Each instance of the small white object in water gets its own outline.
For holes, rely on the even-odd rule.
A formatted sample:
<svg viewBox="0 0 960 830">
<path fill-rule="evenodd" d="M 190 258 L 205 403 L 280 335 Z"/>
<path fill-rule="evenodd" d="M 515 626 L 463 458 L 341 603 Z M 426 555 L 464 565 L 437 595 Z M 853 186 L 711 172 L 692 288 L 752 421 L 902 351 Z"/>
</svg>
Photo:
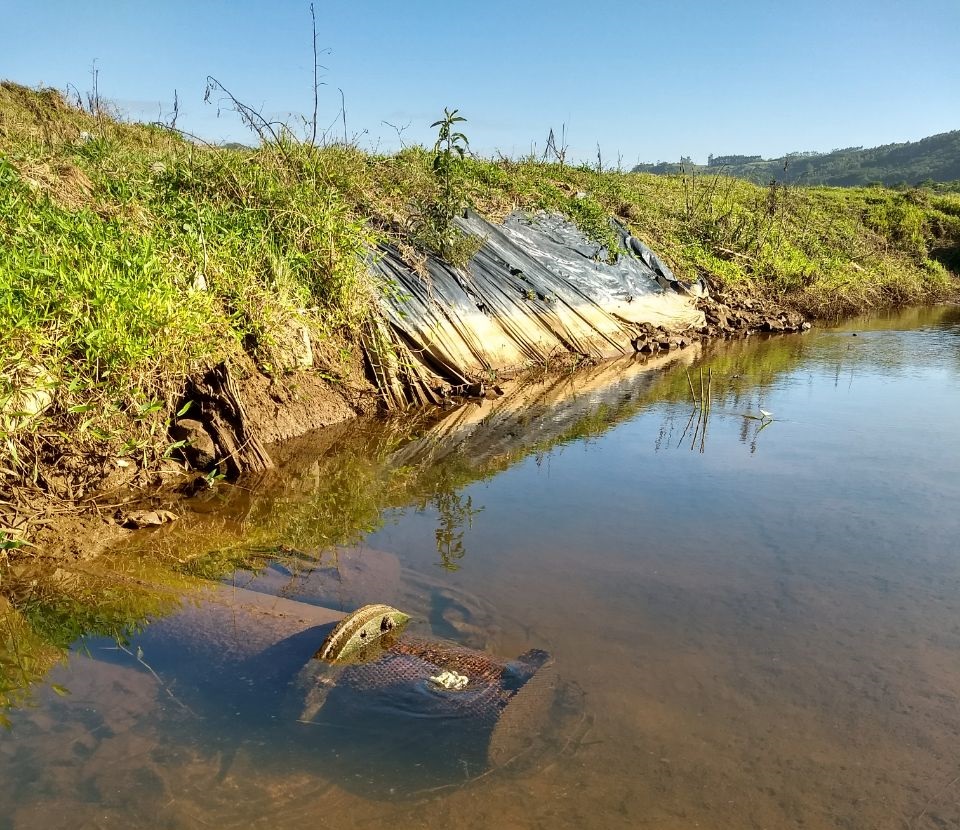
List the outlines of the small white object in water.
<svg viewBox="0 0 960 830">
<path fill-rule="evenodd" d="M 767 411 L 761 408 L 759 410 L 764 419 L 771 419 L 773 414 L 773 413 Z"/>
<path fill-rule="evenodd" d="M 467 686 L 469 682 L 467 676 L 461 675 L 456 672 L 445 670 L 435 677 L 430 677 L 429 680 L 433 683 L 445 689 L 461 690 Z"/>
</svg>

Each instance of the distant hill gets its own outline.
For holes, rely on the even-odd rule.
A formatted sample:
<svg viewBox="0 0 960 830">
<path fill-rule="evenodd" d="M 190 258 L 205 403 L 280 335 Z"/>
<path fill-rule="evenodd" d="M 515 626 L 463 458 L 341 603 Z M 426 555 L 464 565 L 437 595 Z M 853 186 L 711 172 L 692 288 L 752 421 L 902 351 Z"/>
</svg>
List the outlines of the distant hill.
<svg viewBox="0 0 960 830">
<path fill-rule="evenodd" d="M 707 165 L 693 165 L 686 158 L 680 163 L 639 164 L 633 171 L 665 174 L 695 171 L 709 174 L 720 172 L 762 184 L 775 181 L 813 185 L 856 186 L 879 183 L 889 186 L 916 185 L 925 182 L 950 182 L 960 180 L 960 129 L 928 137 L 915 142 L 891 144 L 873 148 L 852 147 L 825 153 L 806 152 L 793 153 L 781 158 L 765 160 L 758 156 L 737 155 L 711 156 Z"/>
</svg>

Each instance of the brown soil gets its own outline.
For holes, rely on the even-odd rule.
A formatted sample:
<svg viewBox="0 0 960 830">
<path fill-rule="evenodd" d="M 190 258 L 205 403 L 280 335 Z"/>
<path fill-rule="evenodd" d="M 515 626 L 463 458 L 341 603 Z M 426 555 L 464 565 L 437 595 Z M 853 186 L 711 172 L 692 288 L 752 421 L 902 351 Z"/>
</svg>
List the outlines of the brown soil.
<svg viewBox="0 0 960 830">
<path fill-rule="evenodd" d="M 24 551 L 42 556 L 88 558 L 122 536 L 129 513 L 159 500 L 169 505 L 172 494 L 190 495 L 207 484 L 185 460 L 167 462 L 162 469 L 121 469 L 103 459 L 76 459 L 89 473 L 96 471 L 97 486 L 85 488 L 82 499 L 74 496 L 65 477 L 63 492 L 22 491 L 0 508 L 0 517 L 5 525 L 18 527 L 18 535 L 30 542 Z M 341 368 L 341 378 L 332 380 L 317 370 L 299 371 L 276 379 L 264 375 L 250 362 L 231 368 L 230 374 L 241 405 L 243 423 L 236 443 L 243 444 L 242 436 L 250 436 L 268 463 L 279 448 L 275 444 L 382 408 L 382 397 L 366 378 L 360 355 Z M 753 332 L 789 332 L 810 327 L 799 312 L 737 292 L 716 290 L 711 298 L 696 301 L 708 320 L 705 328 L 677 333 L 650 326 L 640 331 L 634 343 L 635 350 L 649 355 L 684 347 L 698 341 L 745 336 Z M 243 464 L 230 464 L 221 468 L 232 475 L 243 471 Z M 214 413 L 212 419 L 222 430 L 225 419 Z M 208 412 L 204 424 L 213 433 Z M 229 401 L 223 401 L 222 409 L 232 409 Z"/>
<path fill-rule="evenodd" d="M 653 354 L 687 346 L 694 342 L 703 342 L 714 339 L 727 339 L 747 336 L 754 332 L 782 333 L 800 331 L 810 328 L 810 324 L 800 312 L 783 306 L 769 300 L 754 298 L 744 292 L 729 291 L 714 291 L 710 297 L 696 300 L 698 307 L 704 312 L 707 323 L 705 327 L 681 332 L 672 332 L 660 327 L 644 326 L 633 342 L 635 351 L 645 354 Z"/>
<path fill-rule="evenodd" d="M 755 331 L 768 332 L 788 332 L 804 330 L 810 328 L 810 324 L 800 312 L 767 299 L 755 298 L 744 292 L 731 289 L 727 290 L 715 290 L 710 299 L 701 299 L 698 304 L 705 313 L 708 325 L 705 333 L 707 337 L 732 337 Z"/>
<path fill-rule="evenodd" d="M 15 488 L 0 500 L 0 526 L 9 528 L 15 538 L 27 542 L 22 548 L 11 551 L 0 550 L 0 565 L 8 558 L 34 556 L 84 559 L 95 555 L 124 535 L 123 527 L 131 513 L 158 500 L 169 502 L 174 493 L 189 494 L 207 484 L 185 459 L 169 460 L 157 468 L 119 467 L 112 460 L 78 455 L 59 459 L 45 472 L 42 489 L 34 485 Z M 315 370 L 302 371 L 276 379 L 263 375 L 249 362 L 231 370 L 244 413 L 246 432 L 253 435 L 268 457 L 275 453 L 276 443 L 377 410 L 377 391 L 364 379 L 362 366 L 347 366 L 348 379 L 333 383 Z M 75 487 L 75 480 L 84 480 L 84 488 Z"/>
<path fill-rule="evenodd" d="M 300 436 L 310 431 L 344 421 L 361 414 L 367 414 L 376 410 L 378 397 L 376 391 L 363 377 L 362 366 L 351 371 L 349 379 L 334 385 L 315 372 L 300 372 L 279 383 L 255 371 L 249 373 L 238 382 L 252 428 L 264 443 L 269 444 Z"/>
<path fill-rule="evenodd" d="M 109 509 L 92 507 L 79 512 L 71 507 L 71 512 L 59 513 L 53 508 L 47 516 L 48 520 L 36 530 L 32 541 L 33 549 L 44 556 L 63 557 L 78 561 L 95 558 L 123 537 L 127 532 L 114 520 Z"/>
</svg>

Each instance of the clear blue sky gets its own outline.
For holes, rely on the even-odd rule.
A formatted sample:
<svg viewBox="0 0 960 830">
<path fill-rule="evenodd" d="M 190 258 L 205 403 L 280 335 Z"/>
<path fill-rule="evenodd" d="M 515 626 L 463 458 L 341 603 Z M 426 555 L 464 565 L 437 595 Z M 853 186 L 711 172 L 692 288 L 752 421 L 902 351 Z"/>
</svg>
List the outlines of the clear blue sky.
<svg viewBox="0 0 960 830">
<path fill-rule="evenodd" d="M 474 151 L 515 155 L 542 148 L 549 128 L 565 123 L 572 157 L 594 159 L 599 141 L 605 162 L 675 160 L 682 154 L 704 162 L 708 153 L 758 153 L 770 158 L 792 151 L 899 142 L 960 128 L 960 0 L 810 0 L 793 3 L 755 0 L 533 2 L 496 0 L 466 3 L 431 0 L 316 0 L 319 46 L 326 50 L 319 111 L 325 126 L 336 119 L 343 89 L 349 133 L 363 132 L 362 145 L 395 150 L 398 136 L 384 121 L 403 127 L 405 142 L 431 142 L 428 125 L 448 106 L 461 108 Z M 203 104 L 205 77 L 214 74 L 241 99 L 278 118 L 312 109 L 309 2 L 213 2 L 177 0 L 131 1 L 0 0 L 3 35 L 0 76 L 30 85 L 89 88 L 91 61 L 100 69 L 100 91 L 133 118 L 151 120 L 170 109 L 175 88 L 182 104 L 179 126 L 212 140 L 251 140 L 234 115 Z"/>
</svg>

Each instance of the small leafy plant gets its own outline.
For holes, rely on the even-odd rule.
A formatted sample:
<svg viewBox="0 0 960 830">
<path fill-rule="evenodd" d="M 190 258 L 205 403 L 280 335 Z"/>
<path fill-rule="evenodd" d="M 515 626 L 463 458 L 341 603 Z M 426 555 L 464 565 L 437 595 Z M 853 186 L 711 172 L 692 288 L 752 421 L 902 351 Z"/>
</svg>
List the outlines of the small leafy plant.
<svg viewBox="0 0 960 830">
<path fill-rule="evenodd" d="M 469 140 L 465 134 L 457 129 L 456 125 L 466 121 L 457 108 L 452 110 L 445 108 L 443 118 L 433 123 L 430 127 L 439 128 L 433 151 L 432 172 L 438 193 L 434 201 L 420 208 L 414 222 L 414 235 L 417 241 L 438 254 L 451 264 L 462 267 L 466 265 L 482 244 L 481 239 L 463 233 L 455 223 L 456 218 L 464 213 L 468 206 L 464 190 L 462 164 L 469 146 Z"/>
<path fill-rule="evenodd" d="M 444 108 L 444 118 L 432 123 L 431 128 L 439 127 L 437 140 L 434 146 L 433 172 L 441 191 L 440 198 L 437 204 L 437 210 L 441 218 L 447 226 L 452 225 L 454 217 L 466 207 L 465 202 L 455 180 L 469 143 L 465 134 L 454 129 L 457 123 L 466 122 L 457 109 L 451 110 Z"/>
</svg>

